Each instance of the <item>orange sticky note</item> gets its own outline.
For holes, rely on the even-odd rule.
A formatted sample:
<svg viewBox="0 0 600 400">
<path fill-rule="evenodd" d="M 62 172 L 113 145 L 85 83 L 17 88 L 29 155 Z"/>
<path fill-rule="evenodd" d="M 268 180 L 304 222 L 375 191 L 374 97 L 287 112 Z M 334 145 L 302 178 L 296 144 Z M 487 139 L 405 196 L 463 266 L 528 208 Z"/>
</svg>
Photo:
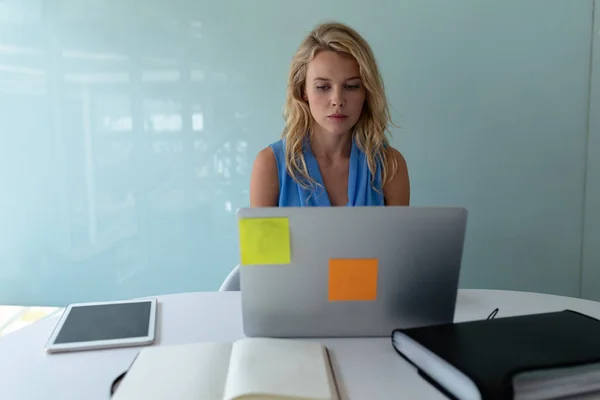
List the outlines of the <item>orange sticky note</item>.
<svg viewBox="0 0 600 400">
<path fill-rule="evenodd" d="M 377 295 L 378 259 L 331 259 L 329 262 L 329 301 L 371 301 L 376 300 Z"/>
</svg>

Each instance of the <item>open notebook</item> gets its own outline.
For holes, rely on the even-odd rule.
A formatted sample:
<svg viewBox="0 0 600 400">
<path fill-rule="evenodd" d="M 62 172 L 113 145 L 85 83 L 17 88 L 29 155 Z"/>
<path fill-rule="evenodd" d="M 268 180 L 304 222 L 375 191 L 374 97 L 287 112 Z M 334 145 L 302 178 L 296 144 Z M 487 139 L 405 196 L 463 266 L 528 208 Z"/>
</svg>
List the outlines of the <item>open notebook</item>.
<svg viewBox="0 0 600 400">
<path fill-rule="evenodd" d="M 210 342 L 152 347 L 142 349 L 113 396 L 112 400 L 200 400 L 339 400 L 338 394 L 327 350 L 325 346 L 317 342 L 269 338 L 247 338 L 232 343 Z"/>
</svg>

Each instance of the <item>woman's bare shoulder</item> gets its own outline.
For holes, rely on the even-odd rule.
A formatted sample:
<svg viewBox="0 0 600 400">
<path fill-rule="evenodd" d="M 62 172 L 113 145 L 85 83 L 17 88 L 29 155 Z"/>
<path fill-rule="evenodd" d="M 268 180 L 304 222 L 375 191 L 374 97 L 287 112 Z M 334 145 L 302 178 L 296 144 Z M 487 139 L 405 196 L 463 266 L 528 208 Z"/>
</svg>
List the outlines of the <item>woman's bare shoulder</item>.
<svg viewBox="0 0 600 400">
<path fill-rule="evenodd" d="M 269 145 L 259 151 L 255 158 L 251 174 L 250 185 L 250 207 L 262 207 L 277 206 L 279 191 L 279 185 L 277 161 L 274 153 Z"/>
<path fill-rule="evenodd" d="M 392 176 L 389 177 L 383 188 L 386 205 L 410 205 L 410 181 L 406 159 L 400 151 L 390 145 L 388 148 L 387 169 Z"/>
</svg>

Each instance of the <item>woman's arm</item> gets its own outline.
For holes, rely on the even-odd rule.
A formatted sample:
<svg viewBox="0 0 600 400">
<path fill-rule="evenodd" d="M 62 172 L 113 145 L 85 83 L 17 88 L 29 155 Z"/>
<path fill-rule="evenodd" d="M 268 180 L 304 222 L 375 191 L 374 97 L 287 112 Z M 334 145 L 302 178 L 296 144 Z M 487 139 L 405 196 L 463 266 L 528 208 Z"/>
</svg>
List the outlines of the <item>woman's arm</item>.
<svg viewBox="0 0 600 400">
<path fill-rule="evenodd" d="M 255 160 L 251 174 L 250 187 L 250 207 L 273 207 L 278 206 L 279 189 L 278 172 L 275 156 L 271 148 L 267 147 L 259 152 Z"/>
<path fill-rule="evenodd" d="M 397 170 L 393 177 L 385 184 L 383 189 L 386 206 L 408 206 L 410 202 L 410 182 L 406 160 L 399 151 L 392 147 L 391 146 L 388 158 L 388 167 L 391 172 L 394 159 L 397 164 Z"/>
</svg>

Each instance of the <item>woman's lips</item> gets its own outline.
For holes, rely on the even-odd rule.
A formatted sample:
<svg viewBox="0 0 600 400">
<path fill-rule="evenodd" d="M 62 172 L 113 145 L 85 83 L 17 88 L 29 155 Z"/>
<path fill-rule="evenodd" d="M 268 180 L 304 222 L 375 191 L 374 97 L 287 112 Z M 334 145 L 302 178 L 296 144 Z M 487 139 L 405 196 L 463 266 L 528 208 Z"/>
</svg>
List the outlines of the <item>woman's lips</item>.
<svg viewBox="0 0 600 400">
<path fill-rule="evenodd" d="M 346 119 L 347 117 L 346 115 L 340 114 L 333 114 L 328 116 L 328 119 L 335 121 L 342 121 Z"/>
</svg>

